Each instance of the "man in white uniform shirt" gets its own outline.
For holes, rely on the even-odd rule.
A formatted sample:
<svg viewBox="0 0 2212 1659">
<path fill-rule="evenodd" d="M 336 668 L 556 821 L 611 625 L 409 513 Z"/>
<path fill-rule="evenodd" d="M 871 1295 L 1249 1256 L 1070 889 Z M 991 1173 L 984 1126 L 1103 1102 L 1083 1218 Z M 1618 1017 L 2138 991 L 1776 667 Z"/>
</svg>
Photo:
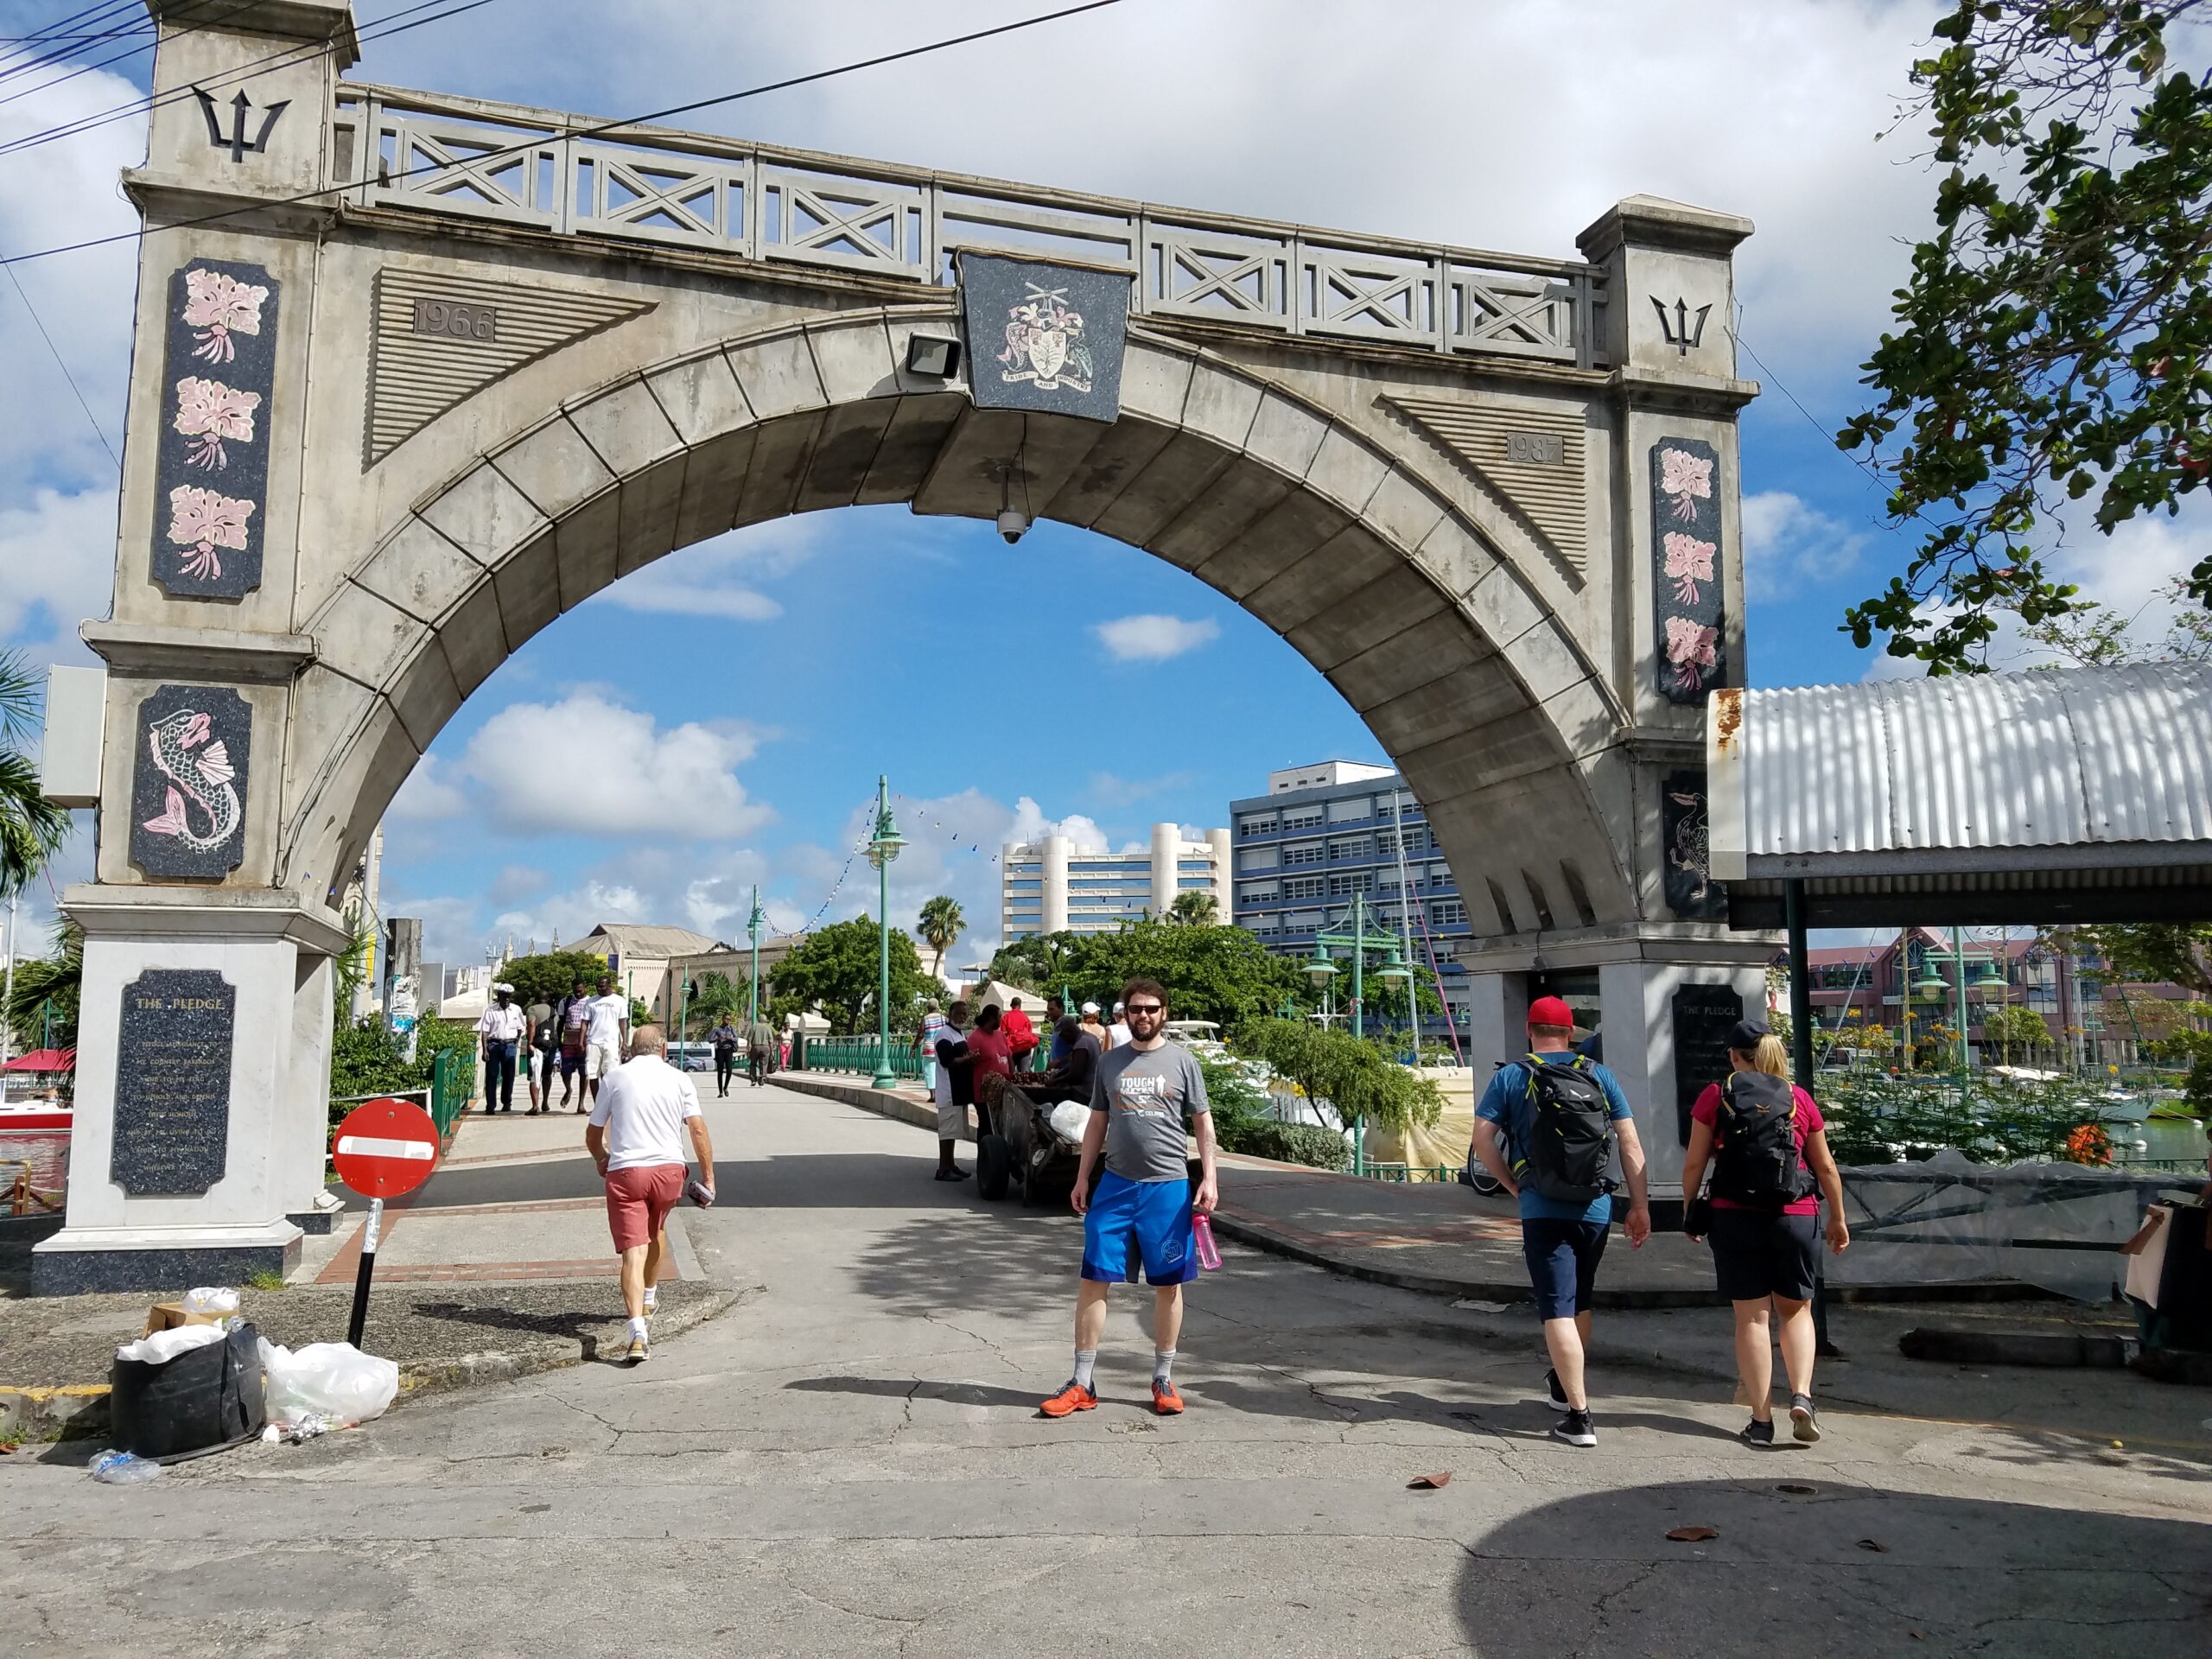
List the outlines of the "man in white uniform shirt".
<svg viewBox="0 0 2212 1659">
<path fill-rule="evenodd" d="M 485 1062 L 484 1100 L 486 1116 L 500 1110 L 512 1115 L 518 1049 L 527 1033 L 528 1022 L 524 1011 L 512 1001 L 513 986 L 502 982 L 493 986 L 494 1001 L 480 1019 L 476 1027 L 482 1038 Z"/>
<path fill-rule="evenodd" d="M 704 1203 L 714 1199 L 715 1166 L 708 1128 L 690 1077 L 665 1062 L 664 1038 L 658 1027 L 646 1024 L 635 1032 L 633 1057 L 606 1076 L 587 1124 L 586 1146 L 606 1184 L 606 1202 L 613 1243 L 620 1261 L 620 1283 L 629 1321 L 628 1363 L 641 1363 L 647 1357 L 647 1290 L 660 1276 L 668 1217 L 684 1193 L 686 1169 L 683 1135 L 686 1129 L 698 1160 Z"/>
<path fill-rule="evenodd" d="M 587 1096 L 595 1099 L 602 1079 L 613 1073 L 623 1062 L 628 1036 L 629 1007 L 627 998 L 613 991 L 612 976 L 600 976 L 597 993 L 588 1003 L 585 1071 Z"/>
</svg>

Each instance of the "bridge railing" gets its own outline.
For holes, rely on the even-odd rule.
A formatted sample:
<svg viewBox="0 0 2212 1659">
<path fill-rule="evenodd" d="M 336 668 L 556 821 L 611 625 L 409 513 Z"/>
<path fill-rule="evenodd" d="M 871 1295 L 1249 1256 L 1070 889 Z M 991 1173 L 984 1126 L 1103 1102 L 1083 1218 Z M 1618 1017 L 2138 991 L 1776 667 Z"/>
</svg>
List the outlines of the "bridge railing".
<svg viewBox="0 0 2212 1659">
<path fill-rule="evenodd" d="M 639 126 L 574 137 L 575 118 L 512 105 L 346 84 L 335 95 L 327 184 L 354 205 L 472 217 L 550 232 L 663 244 L 766 263 L 838 269 L 940 288 L 954 282 L 952 255 L 963 249 L 1065 258 L 1130 274 L 1135 314 L 1466 354 L 1517 357 L 1589 368 L 1604 365 L 1598 318 L 1605 299 L 1599 272 L 1582 264 L 1307 229 Z"/>
<path fill-rule="evenodd" d="M 876 1072 L 879 1047 L 877 1039 L 871 1035 L 810 1039 L 804 1043 L 801 1053 L 794 1058 L 794 1068 L 810 1071 L 859 1073 L 872 1076 Z M 921 1075 L 921 1061 L 910 1043 L 893 1039 L 890 1056 L 893 1074 L 902 1078 L 918 1078 Z"/>
</svg>

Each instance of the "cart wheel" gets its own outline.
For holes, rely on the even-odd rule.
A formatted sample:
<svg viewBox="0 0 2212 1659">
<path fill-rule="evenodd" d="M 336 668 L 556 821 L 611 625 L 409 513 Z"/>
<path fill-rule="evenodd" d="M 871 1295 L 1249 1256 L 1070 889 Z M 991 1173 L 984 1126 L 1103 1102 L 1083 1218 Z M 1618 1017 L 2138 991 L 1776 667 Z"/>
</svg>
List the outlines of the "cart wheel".
<svg viewBox="0 0 2212 1659">
<path fill-rule="evenodd" d="M 982 1138 L 978 1145 L 977 1165 L 977 1192 L 983 1199 L 995 1201 L 1003 1199 L 1007 1194 L 1012 1168 L 1011 1151 L 1006 1140 L 996 1133 L 990 1133 Z"/>
</svg>

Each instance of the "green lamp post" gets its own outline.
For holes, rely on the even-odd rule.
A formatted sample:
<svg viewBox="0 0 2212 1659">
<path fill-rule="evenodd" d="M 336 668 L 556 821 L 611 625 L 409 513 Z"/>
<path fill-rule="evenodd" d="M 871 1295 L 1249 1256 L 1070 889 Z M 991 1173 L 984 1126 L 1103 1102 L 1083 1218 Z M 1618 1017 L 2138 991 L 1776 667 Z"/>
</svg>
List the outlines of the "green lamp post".
<svg viewBox="0 0 2212 1659">
<path fill-rule="evenodd" d="M 891 1064 L 889 1040 L 889 1001 L 890 983 L 887 870 L 906 843 L 896 830 L 888 802 L 887 776 L 880 776 L 878 811 L 874 833 L 867 846 L 867 857 L 879 874 L 879 1053 L 872 1086 L 881 1090 L 895 1088 L 898 1081 Z"/>
<path fill-rule="evenodd" d="M 1387 983 L 1405 985 L 1408 997 L 1409 1026 L 1412 1034 L 1415 1065 L 1419 1064 L 1419 1035 L 1417 1013 L 1412 988 L 1413 974 L 1405 964 L 1397 943 L 1392 942 L 1384 963 L 1375 972 L 1376 978 Z"/>
<path fill-rule="evenodd" d="M 760 903 L 758 884 L 753 887 L 752 905 L 747 928 L 751 946 L 751 986 L 748 1009 L 748 1025 L 758 1022 L 760 1015 L 760 935 L 765 917 Z"/>
<path fill-rule="evenodd" d="M 1304 964 L 1304 970 L 1322 1001 L 1321 1020 L 1325 1028 L 1333 1016 L 1331 987 L 1338 971 L 1325 948 L 1317 941 L 1316 954 Z"/>
</svg>

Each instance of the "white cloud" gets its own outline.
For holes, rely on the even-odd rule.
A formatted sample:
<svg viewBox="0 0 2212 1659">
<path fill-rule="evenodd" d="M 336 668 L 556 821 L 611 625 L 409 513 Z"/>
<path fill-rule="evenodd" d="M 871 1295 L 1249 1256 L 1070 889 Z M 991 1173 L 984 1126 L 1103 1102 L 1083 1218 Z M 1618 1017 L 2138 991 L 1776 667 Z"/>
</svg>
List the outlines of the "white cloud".
<svg viewBox="0 0 2212 1659">
<path fill-rule="evenodd" d="M 1162 661 L 1184 654 L 1219 637 L 1219 625 L 1211 619 L 1186 620 L 1166 614 L 1138 614 L 1096 624 L 1094 629 L 1112 656 L 1118 661 Z"/>
<path fill-rule="evenodd" d="M 577 833 L 588 835 L 726 841 L 743 837 L 771 818 L 769 810 L 751 801 L 733 769 L 755 753 L 755 737 L 741 727 L 689 721 L 664 730 L 652 715 L 590 692 L 574 694 L 558 704 L 517 703 L 495 714 L 471 737 L 457 769 L 476 784 L 483 810 L 494 827 L 518 834 Z"/>
<path fill-rule="evenodd" d="M 1795 594 L 1808 583 L 1838 580 L 1854 569 L 1872 537 L 1868 531 L 1855 529 L 1815 508 L 1794 493 L 1777 490 L 1745 495 L 1740 504 L 1746 586 L 1753 597 L 1773 598 Z"/>
<path fill-rule="evenodd" d="M 467 808 L 467 798 L 464 790 L 447 776 L 451 767 L 436 753 L 426 753 L 420 758 L 386 810 L 386 823 L 426 823 L 440 822 L 461 816 Z"/>
<path fill-rule="evenodd" d="M 819 518 L 794 518 L 774 520 L 727 533 L 673 553 L 628 575 L 594 600 L 641 613 L 709 616 L 743 621 L 768 621 L 783 614 L 783 606 L 755 585 L 786 575 L 812 558 L 822 544 L 826 527 Z"/>
<path fill-rule="evenodd" d="M 118 496 L 111 486 L 96 486 L 73 493 L 41 487 L 32 493 L 29 506 L 0 509 L 0 640 L 17 645 L 35 665 L 54 661 L 89 661 L 89 655 L 76 636 L 80 620 L 108 614 L 113 587 Z"/>
</svg>

